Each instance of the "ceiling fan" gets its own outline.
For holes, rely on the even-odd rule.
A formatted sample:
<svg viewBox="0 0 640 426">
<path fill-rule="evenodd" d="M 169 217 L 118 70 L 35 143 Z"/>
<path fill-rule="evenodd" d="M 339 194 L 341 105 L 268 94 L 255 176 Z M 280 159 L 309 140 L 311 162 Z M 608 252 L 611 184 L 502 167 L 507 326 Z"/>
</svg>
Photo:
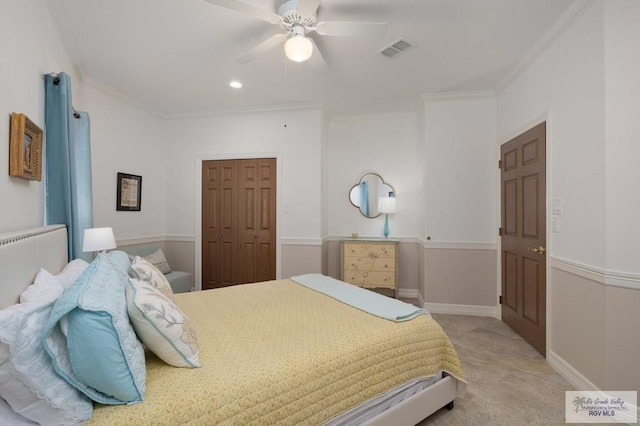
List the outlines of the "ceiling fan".
<svg viewBox="0 0 640 426">
<path fill-rule="evenodd" d="M 321 0 L 283 0 L 277 7 L 277 13 L 265 10 L 246 3 L 240 0 L 205 0 L 209 3 L 235 11 L 279 26 L 283 32 L 271 36 L 235 59 L 239 63 L 247 63 L 269 50 L 284 43 L 285 53 L 290 60 L 298 62 L 309 60 L 312 67 L 319 71 L 326 71 L 326 64 L 313 38 L 306 36 L 311 33 L 323 36 L 365 37 L 380 36 L 386 34 L 387 24 L 374 22 L 316 21 L 318 7 Z"/>
</svg>

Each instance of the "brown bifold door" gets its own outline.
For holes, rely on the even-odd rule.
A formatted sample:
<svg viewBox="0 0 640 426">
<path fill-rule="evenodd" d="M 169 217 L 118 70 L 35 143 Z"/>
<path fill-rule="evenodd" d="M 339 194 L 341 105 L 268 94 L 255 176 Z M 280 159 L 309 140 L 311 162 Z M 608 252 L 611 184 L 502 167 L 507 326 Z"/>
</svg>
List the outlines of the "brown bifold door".
<svg viewBox="0 0 640 426">
<path fill-rule="evenodd" d="M 509 141 L 501 146 L 501 242 L 502 320 L 534 347 L 537 351 L 546 357 L 546 163 L 546 123 L 542 123 Z"/>
<path fill-rule="evenodd" d="M 276 276 L 276 159 L 272 158 L 259 159 L 202 161 L 202 289 L 208 289 L 253 282 L 273 280 Z"/>
<path fill-rule="evenodd" d="M 275 238 L 276 220 L 276 159 L 271 159 L 238 160 L 239 206 L 238 214 L 239 224 L 239 259 L 240 263 L 239 276 L 239 283 L 248 283 L 272 280 L 276 278 Z"/>
</svg>

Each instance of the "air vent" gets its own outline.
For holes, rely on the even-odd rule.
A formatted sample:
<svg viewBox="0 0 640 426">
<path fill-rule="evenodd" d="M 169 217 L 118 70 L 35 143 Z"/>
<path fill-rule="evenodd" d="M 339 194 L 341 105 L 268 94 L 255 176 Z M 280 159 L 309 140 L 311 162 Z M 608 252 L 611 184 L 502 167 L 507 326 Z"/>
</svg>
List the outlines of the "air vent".
<svg viewBox="0 0 640 426">
<path fill-rule="evenodd" d="M 414 47 L 415 46 L 403 39 L 400 39 L 385 47 L 379 51 L 379 54 L 388 58 L 392 58 Z"/>
</svg>

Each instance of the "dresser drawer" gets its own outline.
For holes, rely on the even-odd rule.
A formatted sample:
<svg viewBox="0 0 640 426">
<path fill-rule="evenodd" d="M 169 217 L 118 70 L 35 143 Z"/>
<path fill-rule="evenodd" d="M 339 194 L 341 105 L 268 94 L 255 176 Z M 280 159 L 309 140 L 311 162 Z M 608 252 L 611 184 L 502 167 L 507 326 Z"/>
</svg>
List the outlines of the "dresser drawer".
<svg viewBox="0 0 640 426">
<path fill-rule="evenodd" d="M 381 257 L 374 258 L 368 257 L 360 257 L 344 256 L 344 267 L 345 273 L 348 271 L 395 271 L 395 258 Z"/>
<path fill-rule="evenodd" d="M 369 243 L 371 244 L 363 243 L 344 243 L 344 257 L 355 257 L 386 258 L 396 258 L 396 245 L 392 243 L 391 244 Z"/>
<path fill-rule="evenodd" d="M 364 287 L 377 288 L 390 288 L 395 289 L 396 285 L 395 278 L 395 272 L 371 271 L 360 271 L 350 270 L 348 271 L 344 271 L 344 281 L 353 284 Z"/>
</svg>

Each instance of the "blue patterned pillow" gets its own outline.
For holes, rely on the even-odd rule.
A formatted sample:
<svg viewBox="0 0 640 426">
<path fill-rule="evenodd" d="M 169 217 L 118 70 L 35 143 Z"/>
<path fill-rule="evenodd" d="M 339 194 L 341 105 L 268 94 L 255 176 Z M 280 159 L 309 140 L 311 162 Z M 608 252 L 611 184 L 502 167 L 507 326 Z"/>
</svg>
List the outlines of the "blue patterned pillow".
<svg viewBox="0 0 640 426">
<path fill-rule="evenodd" d="M 125 285 L 128 278 L 129 258 L 121 251 L 100 254 L 66 292 L 57 300 L 45 329 L 45 349 L 51 358 L 58 374 L 94 401 L 104 404 L 138 403 L 144 399 L 146 375 L 144 352 L 142 345 L 137 339 L 128 317 L 125 296 Z M 61 327 L 62 318 L 66 318 L 65 331 Z"/>
</svg>

